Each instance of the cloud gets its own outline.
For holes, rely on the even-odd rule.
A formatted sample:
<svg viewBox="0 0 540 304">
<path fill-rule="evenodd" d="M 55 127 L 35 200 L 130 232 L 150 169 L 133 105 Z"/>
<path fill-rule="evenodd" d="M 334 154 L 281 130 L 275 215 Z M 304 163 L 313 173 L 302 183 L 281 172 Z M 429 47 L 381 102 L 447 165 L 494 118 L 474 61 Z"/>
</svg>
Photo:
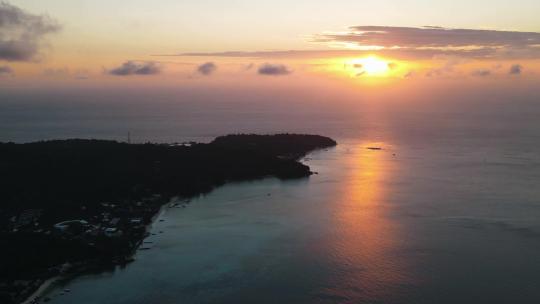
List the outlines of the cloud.
<svg viewBox="0 0 540 304">
<path fill-rule="evenodd" d="M 197 72 L 203 75 L 210 75 L 216 71 L 217 67 L 217 65 L 212 62 L 207 62 L 197 67 Z"/>
<path fill-rule="evenodd" d="M 471 73 L 472 76 L 481 77 L 486 77 L 491 75 L 491 71 L 487 69 L 478 69 L 480 70 L 476 70 Z"/>
<path fill-rule="evenodd" d="M 287 66 L 280 64 L 271 64 L 267 63 L 262 65 L 258 68 L 258 73 L 262 75 L 275 75 L 273 76 L 286 75 L 292 73 L 292 72 Z"/>
<path fill-rule="evenodd" d="M 158 63 L 154 62 L 143 62 L 127 61 L 118 67 L 108 71 L 109 74 L 118 76 L 141 75 L 152 75 L 161 73 L 161 68 Z"/>
<path fill-rule="evenodd" d="M 342 33 L 328 33 L 314 36 L 315 41 L 326 42 L 341 42 L 350 43 L 365 47 L 374 46 L 386 48 L 425 48 L 474 47 L 499 47 L 503 46 L 526 47 L 540 45 L 540 33 L 532 32 L 501 31 L 495 30 L 457 29 L 429 26 L 430 27 L 403 27 L 381 26 L 354 26 L 349 28 L 349 31 Z"/>
<path fill-rule="evenodd" d="M 339 50 L 335 49 L 329 50 L 297 50 L 275 51 L 250 51 L 246 52 L 242 51 L 217 52 L 209 53 L 184 53 L 168 55 L 154 55 L 157 56 L 172 57 L 176 56 L 185 57 L 193 56 L 198 57 L 221 57 L 238 58 L 291 59 L 302 58 L 300 59 L 314 58 L 360 57 L 372 55 L 375 53 L 380 56 L 403 60 L 412 59 L 430 59 L 436 56 L 444 55 L 445 56 L 456 56 L 472 58 L 482 58 L 498 56 L 507 58 L 511 57 L 513 58 L 534 57 L 536 55 L 530 51 L 526 52 L 498 53 L 493 48 L 484 48 L 480 49 L 468 49 L 464 50 L 446 49 L 394 49 L 366 50 L 359 50 L 345 49 Z M 540 47 L 538 53 L 540 57 Z"/>
<path fill-rule="evenodd" d="M 43 44 L 44 37 L 49 34 L 54 33 L 59 31 L 61 27 L 56 21 L 47 16 L 41 16 L 28 13 L 17 7 L 2 1 L 0 4 L 0 60 L 13 61 L 30 61 L 36 59 Z"/>
<path fill-rule="evenodd" d="M 7 76 L 13 76 L 14 73 L 10 66 L 0 66 L 0 77 Z"/>
<path fill-rule="evenodd" d="M 515 64 L 510 67 L 509 74 L 512 75 L 518 75 L 522 73 L 523 67 L 519 64 Z"/>
<path fill-rule="evenodd" d="M 436 68 L 430 69 L 426 74 L 427 77 L 438 77 L 443 76 L 454 73 L 455 71 L 455 67 L 468 61 L 464 59 L 459 57 L 440 57 L 437 59 L 446 59 L 445 63 L 441 66 Z"/>
<path fill-rule="evenodd" d="M 492 59 L 498 58 L 507 59 L 540 59 L 540 32 L 526 32 L 491 30 L 465 29 L 456 29 L 433 26 L 419 27 L 363 26 L 354 26 L 343 32 L 325 33 L 312 36 L 311 42 L 325 43 L 334 46 L 342 46 L 342 49 L 300 50 L 254 51 L 231 51 L 207 53 L 201 52 L 184 53 L 160 56 L 234 57 L 257 58 L 271 59 L 276 58 L 324 58 L 369 56 L 375 53 L 384 57 L 407 60 L 412 59 L 429 59 L 437 56 L 441 56 L 483 59 L 487 58 Z"/>
</svg>

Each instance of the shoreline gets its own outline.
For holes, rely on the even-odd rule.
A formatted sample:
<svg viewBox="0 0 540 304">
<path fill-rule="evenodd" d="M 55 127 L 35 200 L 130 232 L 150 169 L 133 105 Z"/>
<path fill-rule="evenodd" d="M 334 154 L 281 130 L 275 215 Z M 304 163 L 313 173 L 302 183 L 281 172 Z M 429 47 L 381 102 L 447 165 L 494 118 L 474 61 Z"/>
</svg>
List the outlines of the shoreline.
<svg viewBox="0 0 540 304">
<path fill-rule="evenodd" d="M 316 150 L 336 146 L 336 142 L 329 138 L 317 135 L 287 134 L 265 135 L 240 134 L 218 137 L 212 143 L 181 146 L 150 144 L 129 144 L 110 141 L 72 139 L 20 144 L 0 143 L 0 148 L 11 161 L 7 171 L 12 178 L 3 182 L 12 190 L 11 201 L 7 202 L 12 220 L 1 233 L 13 240 L 18 263 L 6 267 L 5 278 L 20 277 L 18 268 L 30 273 L 19 281 L 6 281 L 4 289 L 12 303 L 32 303 L 60 276 L 80 275 L 89 272 L 99 272 L 129 263 L 140 249 L 164 208 L 185 208 L 192 198 L 207 193 L 229 182 L 253 180 L 271 176 L 280 179 L 306 178 L 313 174 L 308 166 L 301 162 L 300 158 Z M 34 242 L 47 253 L 42 259 L 35 260 L 33 264 L 24 262 L 26 257 L 33 258 Z M 33 190 L 21 202 L 19 189 L 22 185 Z M 67 201 L 71 207 L 64 212 L 56 213 L 54 206 L 63 206 Z M 90 193 L 85 184 L 92 184 L 98 191 Z M 34 206 L 32 197 L 38 197 L 41 205 Z M 66 193 L 59 187 L 60 183 L 71 190 Z M 88 195 L 87 199 L 81 200 L 77 194 Z M 69 269 L 63 269 L 63 263 L 68 263 Z M 37 269 L 47 271 L 40 274 Z"/>
<path fill-rule="evenodd" d="M 55 282 L 61 279 L 62 277 L 61 275 L 57 275 L 44 281 L 37 289 L 22 302 L 19 304 L 30 304 L 34 303 L 35 299 L 40 298 L 48 288 L 52 286 Z"/>
<path fill-rule="evenodd" d="M 122 260 L 112 259 L 108 266 L 116 267 L 120 265 L 127 264 L 135 260 L 135 256 L 140 248 L 143 244 L 145 239 L 150 236 L 150 232 L 153 226 L 159 218 L 165 211 L 168 208 L 176 208 L 174 207 L 170 207 L 171 204 L 185 205 L 189 204 L 190 198 L 181 198 L 177 196 L 171 198 L 166 202 L 163 203 L 161 207 L 157 209 L 155 214 L 152 216 L 152 220 L 146 225 L 145 230 L 146 231 L 142 238 L 138 240 L 130 253 L 118 258 Z M 34 290 L 31 294 L 27 296 L 25 300 L 18 304 L 28 304 L 39 303 L 34 301 L 39 298 L 40 302 L 44 301 L 41 298 L 50 287 L 51 287 L 57 282 L 66 277 L 62 274 L 58 274 L 43 281 L 36 290 Z M 99 266 L 88 260 L 79 270 L 80 271 L 74 270 L 73 276 L 78 276 L 82 275 L 87 271 L 92 269 L 96 270 L 101 268 L 100 272 L 104 272 L 104 265 Z M 182 204 L 178 203 L 182 201 Z"/>
</svg>

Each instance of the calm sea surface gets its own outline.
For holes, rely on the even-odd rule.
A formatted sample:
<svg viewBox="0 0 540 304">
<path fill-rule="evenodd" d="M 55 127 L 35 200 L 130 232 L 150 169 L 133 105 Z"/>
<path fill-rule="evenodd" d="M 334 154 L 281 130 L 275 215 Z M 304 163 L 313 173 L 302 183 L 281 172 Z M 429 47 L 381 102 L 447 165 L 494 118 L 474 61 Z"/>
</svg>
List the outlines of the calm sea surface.
<svg viewBox="0 0 540 304">
<path fill-rule="evenodd" d="M 136 141 L 207 141 L 218 135 L 234 132 L 301 132 L 328 135 L 338 140 L 338 147 L 312 153 L 303 161 L 320 174 L 304 179 L 283 182 L 272 178 L 250 182 L 228 184 L 194 200 L 184 209 L 165 209 L 153 227 L 148 250 L 137 253 L 135 262 L 111 272 L 81 276 L 57 284 L 47 292 L 52 303 L 103 304 L 182 303 L 540 303 L 540 122 L 537 118 L 540 111 L 533 106 L 520 111 L 434 111 L 430 112 L 404 111 L 345 112 L 290 109 L 271 110 L 260 106 L 245 107 L 185 104 L 170 104 L 156 108 L 120 105 L 105 110 L 97 104 L 35 106 L 23 102 L 0 104 L 0 141 L 28 141 L 51 138 L 87 137 L 124 139 L 129 130 Z M 381 151 L 365 149 L 371 146 L 381 146 Z M 67 287 L 71 292 L 59 295 Z"/>
</svg>

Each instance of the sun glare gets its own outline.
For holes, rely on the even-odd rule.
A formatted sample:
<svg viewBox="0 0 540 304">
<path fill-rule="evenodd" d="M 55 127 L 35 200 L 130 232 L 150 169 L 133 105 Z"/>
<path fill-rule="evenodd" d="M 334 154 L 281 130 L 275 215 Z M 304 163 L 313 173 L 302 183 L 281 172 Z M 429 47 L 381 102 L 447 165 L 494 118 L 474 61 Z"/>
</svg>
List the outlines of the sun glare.
<svg viewBox="0 0 540 304">
<path fill-rule="evenodd" d="M 387 73 L 390 69 L 389 63 L 383 60 L 376 57 L 368 57 L 366 58 L 356 59 L 351 62 L 352 66 L 358 76 L 365 75 L 363 74 L 372 75 L 383 75 Z"/>
</svg>

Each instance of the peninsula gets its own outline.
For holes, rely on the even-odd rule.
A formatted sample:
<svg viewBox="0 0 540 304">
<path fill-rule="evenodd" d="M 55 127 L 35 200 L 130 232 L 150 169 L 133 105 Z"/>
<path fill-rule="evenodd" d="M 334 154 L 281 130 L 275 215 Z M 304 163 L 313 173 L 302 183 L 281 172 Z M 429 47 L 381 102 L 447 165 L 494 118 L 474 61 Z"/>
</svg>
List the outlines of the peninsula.
<svg viewBox="0 0 540 304">
<path fill-rule="evenodd" d="M 287 134 L 269 135 L 240 134 L 219 137 L 209 143 L 159 144 L 131 144 L 112 141 L 75 139 L 47 141 L 23 144 L 0 143 L 0 198 L 0 234 L 3 248 L 0 252 L 0 303 L 19 303 L 48 279 L 61 273 L 75 273 L 94 268 L 99 268 L 127 262 L 147 234 L 146 228 L 160 208 L 175 196 L 184 199 L 177 207 L 184 207 L 190 197 L 203 194 L 227 182 L 249 180 L 271 176 L 283 179 L 307 177 L 312 174 L 309 167 L 299 162 L 300 158 L 313 150 L 331 147 L 338 143 L 324 136 Z"/>
</svg>

